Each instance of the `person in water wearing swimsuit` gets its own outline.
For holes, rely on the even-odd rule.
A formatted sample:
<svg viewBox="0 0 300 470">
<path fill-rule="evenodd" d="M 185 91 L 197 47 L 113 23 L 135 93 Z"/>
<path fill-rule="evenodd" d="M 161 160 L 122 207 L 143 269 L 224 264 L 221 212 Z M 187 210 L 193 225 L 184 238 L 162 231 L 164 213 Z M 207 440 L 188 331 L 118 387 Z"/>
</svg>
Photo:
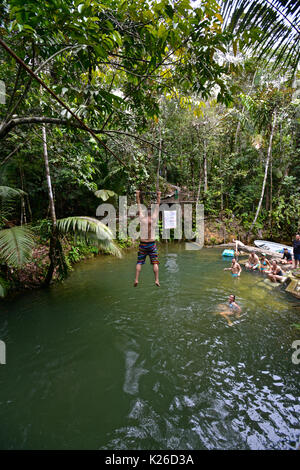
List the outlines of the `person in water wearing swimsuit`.
<svg viewBox="0 0 300 470">
<path fill-rule="evenodd" d="M 258 257 L 255 253 L 251 253 L 249 256 L 247 263 L 246 262 L 245 267 L 249 269 L 254 270 L 258 269 L 260 266 L 260 262 Z"/>
<path fill-rule="evenodd" d="M 239 277 L 240 275 L 242 270 L 240 264 L 238 263 L 237 262 L 235 258 L 233 258 L 232 263 L 230 268 L 224 268 L 224 271 L 231 271 L 233 277 Z"/>
<path fill-rule="evenodd" d="M 270 271 L 271 269 L 271 265 L 267 258 L 265 253 L 262 253 L 260 261 L 260 271 L 263 272 Z"/>
<path fill-rule="evenodd" d="M 138 251 L 138 257 L 136 267 L 136 272 L 134 284 L 134 288 L 138 285 L 140 272 L 143 264 L 145 264 L 146 257 L 148 255 L 153 266 L 153 270 L 155 278 L 155 282 L 156 286 L 160 287 L 159 279 L 158 256 L 157 248 L 155 240 L 155 229 L 158 221 L 160 200 L 161 196 L 161 192 L 157 191 L 157 202 L 154 209 L 152 214 L 150 207 L 145 214 L 142 210 L 140 200 L 140 191 L 136 191 L 136 198 L 138 206 L 141 232 L 141 238 Z"/>
<path fill-rule="evenodd" d="M 235 295 L 233 295 L 231 294 L 228 299 L 229 302 L 228 307 L 229 305 L 229 310 L 224 311 L 220 312 L 220 316 L 221 314 L 227 321 L 230 327 L 231 326 L 234 325 L 233 324 L 229 317 L 229 316 L 234 315 L 238 318 L 240 317 L 241 310 L 240 306 L 236 303 L 235 299 Z"/>
<path fill-rule="evenodd" d="M 272 271 L 268 272 L 268 278 L 273 282 L 279 281 L 280 283 L 284 278 L 284 274 L 281 268 L 278 266 L 276 261 L 274 259 L 272 262 L 271 270 Z"/>
</svg>

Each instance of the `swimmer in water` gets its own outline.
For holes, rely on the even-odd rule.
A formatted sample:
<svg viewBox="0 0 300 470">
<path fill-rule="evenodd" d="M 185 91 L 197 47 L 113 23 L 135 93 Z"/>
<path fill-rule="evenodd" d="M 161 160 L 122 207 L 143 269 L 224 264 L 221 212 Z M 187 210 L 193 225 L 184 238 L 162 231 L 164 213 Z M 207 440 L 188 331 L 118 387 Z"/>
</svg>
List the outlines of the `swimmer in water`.
<svg viewBox="0 0 300 470">
<path fill-rule="evenodd" d="M 240 277 L 241 272 L 242 270 L 240 264 L 237 262 L 235 258 L 233 258 L 232 263 L 230 268 L 224 268 L 224 271 L 231 271 L 232 275 L 232 277 Z"/>
<path fill-rule="evenodd" d="M 260 270 L 261 272 L 265 272 L 271 270 L 271 265 L 267 258 L 265 253 L 262 253 L 260 260 Z"/>
<path fill-rule="evenodd" d="M 139 277 L 142 266 L 145 262 L 147 255 L 149 256 L 152 265 L 155 278 L 155 282 L 156 286 L 160 287 L 159 278 L 159 269 L 158 264 L 159 264 L 157 248 L 155 238 L 155 229 L 158 221 L 159 213 L 159 208 L 161 196 L 161 192 L 157 191 L 157 202 L 153 212 L 149 208 L 146 213 L 143 213 L 140 202 L 140 191 L 136 191 L 136 198 L 138 206 L 139 212 L 139 217 L 141 229 L 141 238 L 139 247 L 138 252 L 138 257 L 136 267 L 136 272 L 134 284 L 134 288 L 138 285 Z"/>
<path fill-rule="evenodd" d="M 221 314 L 227 321 L 230 327 L 231 326 L 234 325 L 233 324 L 229 317 L 229 316 L 234 315 L 238 318 L 240 317 L 241 310 L 240 306 L 236 303 L 235 299 L 235 295 L 233 295 L 231 294 L 228 299 L 229 304 L 228 305 L 229 309 L 225 311 L 220 312 L 220 316 Z"/>
<path fill-rule="evenodd" d="M 275 260 L 273 260 L 272 263 L 271 270 L 267 272 L 268 276 L 269 279 L 273 282 L 281 282 L 284 278 L 284 274 L 282 270 Z"/>
<path fill-rule="evenodd" d="M 248 260 L 245 265 L 246 268 L 253 270 L 259 269 L 260 267 L 260 262 L 258 256 L 254 253 L 252 252 L 249 256 Z"/>
</svg>

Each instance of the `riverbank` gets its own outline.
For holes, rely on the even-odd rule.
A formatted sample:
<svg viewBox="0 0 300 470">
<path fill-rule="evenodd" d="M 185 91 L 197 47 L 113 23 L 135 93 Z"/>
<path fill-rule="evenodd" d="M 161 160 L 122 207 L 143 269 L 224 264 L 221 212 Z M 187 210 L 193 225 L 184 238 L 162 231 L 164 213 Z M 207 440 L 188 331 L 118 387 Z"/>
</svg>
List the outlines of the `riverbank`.
<svg viewBox="0 0 300 470">
<path fill-rule="evenodd" d="M 4 266 L 0 276 L 4 282 L 6 294 L 5 297 L 9 296 L 29 290 L 37 289 L 43 287 L 50 261 L 49 256 L 49 242 L 42 242 L 37 238 L 35 247 L 32 251 L 31 260 L 20 268 L 16 268 Z M 95 246 L 81 241 L 77 241 L 67 237 L 62 237 L 62 247 L 69 272 L 72 272 L 73 268 L 78 262 L 100 256 L 111 256 L 110 254 Z M 129 238 L 121 241 L 116 240 L 116 244 L 124 253 L 129 249 L 135 247 L 136 243 Z M 52 283 L 56 283 L 62 280 L 57 268 L 53 272 Z"/>
<path fill-rule="evenodd" d="M 49 242 L 37 237 L 35 249 L 33 249 L 31 261 L 18 269 L 9 267 L 3 267 L 1 276 L 5 283 L 6 295 L 10 295 L 21 292 L 42 287 L 46 276 L 48 267 L 50 262 L 49 257 Z M 238 239 L 242 241 L 246 241 L 247 235 L 246 231 L 235 218 L 229 218 L 225 220 L 220 218 L 208 218 L 205 220 L 204 231 L 204 246 L 209 247 L 225 246 L 234 247 L 233 239 Z M 93 245 L 89 245 L 84 242 L 65 236 L 62 240 L 62 246 L 69 271 L 72 271 L 74 265 L 83 260 L 100 256 L 108 256 L 108 253 L 104 252 Z M 116 240 L 117 246 L 125 253 L 126 251 L 137 247 L 138 243 L 129 238 L 122 240 Z M 57 269 L 54 271 L 52 283 L 58 282 L 62 279 Z M 253 250 L 259 251 L 259 249 L 253 248 Z"/>
</svg>

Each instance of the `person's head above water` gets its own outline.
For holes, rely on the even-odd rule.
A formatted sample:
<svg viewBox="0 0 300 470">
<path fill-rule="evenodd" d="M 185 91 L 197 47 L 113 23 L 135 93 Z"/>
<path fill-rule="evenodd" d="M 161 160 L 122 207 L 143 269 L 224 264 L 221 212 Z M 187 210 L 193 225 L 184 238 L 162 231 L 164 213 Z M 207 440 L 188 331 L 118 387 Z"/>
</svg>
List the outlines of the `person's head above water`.
<svg viewBox="0 0 300 470">
<path fill-rule="evenodd" d="M 235 300 L 235 295 L 231 294 L 228 298 L 229 302 L 234 302 Z"/>
</svg>

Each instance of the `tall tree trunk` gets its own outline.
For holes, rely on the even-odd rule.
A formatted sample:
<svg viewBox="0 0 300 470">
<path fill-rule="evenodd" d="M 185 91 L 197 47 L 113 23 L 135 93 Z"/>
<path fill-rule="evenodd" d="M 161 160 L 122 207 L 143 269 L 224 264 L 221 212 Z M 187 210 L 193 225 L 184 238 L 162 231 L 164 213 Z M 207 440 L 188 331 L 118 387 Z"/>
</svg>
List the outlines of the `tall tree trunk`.
<svg viewBox="0 0 300 470">
<path fill-rule="evenodd" d="M 268 211 L 269 209 L 269 195 L 270 189 L 267 184 L 267 183 L 266 181 L 265 197 L 265 210 Z"/>
<path fill-rule="evenodd" d="M 270 227 L 270 235 L 272 240 L 273 232 L 272 213 L 273 208 L 272 204 L 273 190 L 273 176 L 272 171 L 273 173 L 272 166 L 272 153 L 271 151 L 270 162 L 270 196 L 269 211 L 270 217 L 269 215 Z"/>
<path fill-rule="evenodd" d="M 204 177 L 204 193 L 206 193 L 208 189 L 208 182 L 207 165 L 207 152 L 206 141 L 204 138 L 204 159 L 203 163 Z"/>
<path fill-rule="evenodd" d="M 161 162 L 162 146 L 161 129 L 161 125 L 159 128 L 159 149 L 158 158 L 157 175 L 156 190 L 159 191 L 159 184 L 160 168 Z"/>
<path fill-rule="evenodd" d="M 269 144 L 267 153 L 267 157 L 265 167 L 265 172 L 263 182 L 260 199 L 257 208 L 255 216 L 250 228 L 248 232 L 248 236 L 249 235 L 253 228 L 257 220 L 261 207 L 264 195 L 267 178 L 269 165 L 271 157 L 272 151 L 272 144 L 276 122 L 276 109 L 274 112 L 273 118 L 270 135 Z"/>
<path fill-rule="evenodd" d="M 57 224 L 55 206 L 53 194 L 49 164 L 47 142 L 46 128 L 44 124 L 42 127 L 43 148 L 43 152 L 46 175 L 49 202 L 52 225 L 52 232 L 50 238 L 50 243 L 49 254 L 50 264 L 44 281 L 44 285 L 49 285 L 52 279 L 54 272 L 55 268 L 58 267 L 59 273 L 64 277 L 67 273 L 68 269 L 57 229 Z"/>
<path fill-rule="evenodd" d="M 240 132 L 241 122 L 242 121 L 238 121 L 238 122 L 235 135 L 234 144 L 234 150 L 236 153 L 237 149 L 237 146 L 238 136 Z M 244 106 L 242 109 L 242 114 L 244 111 Z"/>
<path fill-rule="evenodd" d="M 22 227 L 24 221 L 25 224 L 27 224 L 26 212 L 24 195 L 22 193 L 21 200 L 21 211 L 20 224 Z M 24 191 L 24 175 L 23 170 L 20 166 L 21 189 Z"/>
<path fill-rule="evenodd" d="M 195 182 L 194 167 L 194 163 L 193 156 L 190 160 L 191 171 L 192 185 L 192 197 L 194 200 L 195 194 Z"/>
<path fill-rule="evenodd" d="M 42 126 L 43 149 L 44 162 L 46 174 L 46 178 L 48 191 L 48 194 L 50 210 L 51 217 L 53 228 L 56 228 L 56 215 L 53 194 L 49 165 L 48 152 L 47 144 L 46 127 L 44 123 Z"/>
<path fill-rule="evenodd" d="M 201 186 L 202 182 L 202 178 L 201 165 L 199 167 L 199 180 L 197 193 L 196 202 L 198 203 L 200 198 Z"/>
<path fill-rule="evenodd" d="M 224 207 L 223 190 L 223 184 L 224 182 L 222 176 L 223 176 L 222 173 L 223 173 L 221 169 L 222 168 L 222 164 L 221 153 L 219 153 L 219 171 L 221 183 L 220 192 L 221 192 L 220 197 L 221 195 L 220 204 L 220 209 L 222 214 Z"/>
<path fill-rule="evenodd" d="M 26 194 L 27 205 L 30 218 L 30 222 L 32 222 L 32 212 L 30 202 L 29 196 L 30 195 Z"/>
</svg>

